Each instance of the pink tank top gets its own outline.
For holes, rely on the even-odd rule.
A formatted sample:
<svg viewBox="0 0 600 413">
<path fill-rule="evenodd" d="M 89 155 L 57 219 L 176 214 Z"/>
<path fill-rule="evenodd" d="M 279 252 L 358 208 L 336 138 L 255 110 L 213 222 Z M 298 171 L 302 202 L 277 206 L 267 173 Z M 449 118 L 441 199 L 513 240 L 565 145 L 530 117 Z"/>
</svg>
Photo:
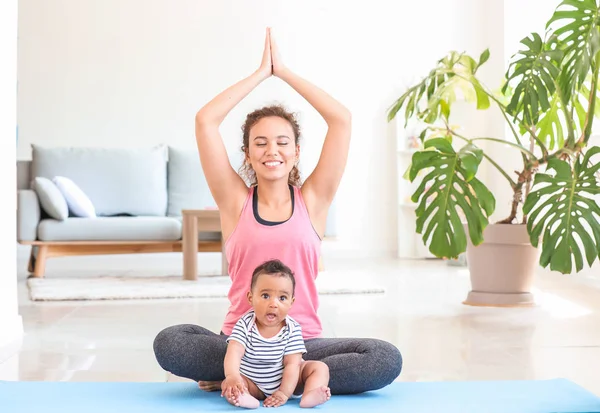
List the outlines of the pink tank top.
<svg viewBox="0 0 600 413">
<path fill-rule="evenodd" d="M 296 282 L 295 293 L 295 300 L 288 315 L 301 324 L 304 339 L 320 337 L 322 330 L 321 322 L 317 314 L 319 299 L 315 282 L 318 272 L 318 264 L 320 252 L 321 240 L 312 225 L 300 189 L 293 186 L 293 212 L 291 217 L 283 223 L 271 223 L 260 220 L 258 213 L 254 214 L 253 197 L 255 187 L 250 187 L 238 224 L 225 244 L 229 267 L 229 275 L 233 283 L 227 296 L 231 303 L 222 328 L 223 334 L 230 335 L 235 324 L 241 316 L 251 309 L 247 297 L 254 269 L 267 260 L 279 259 L 294 272 Z"/>
</svg>

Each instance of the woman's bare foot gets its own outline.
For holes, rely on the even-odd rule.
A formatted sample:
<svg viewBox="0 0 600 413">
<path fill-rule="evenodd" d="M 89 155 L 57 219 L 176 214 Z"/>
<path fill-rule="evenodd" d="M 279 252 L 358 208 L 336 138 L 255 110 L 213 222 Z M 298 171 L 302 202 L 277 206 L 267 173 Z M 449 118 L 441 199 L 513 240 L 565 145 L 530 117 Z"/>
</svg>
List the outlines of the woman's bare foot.
<svg viewBox="0 0 600 413">
<path fill-rule="evenodd" d="M 260 403 L 258 400 L 248 393 L 240 393 L 238 396 L 234 395 L 230 398 L 227 398 L 227 401 L 231 404 L 237 407 L 245 408 L 250 409 L 255 409 L 259 407 Z"/>
<path fill-rule="evenodd" d="M 331 395 L 329 387 L 322 386 L 303 394 L 300 403 L 300 407 L 305 408 L 311 408 L 319 405 L 324 403 L 330 399 Z"/>
<path fill-rule="evenodd" d="M 198 384 L 200 389 L 204 390 L 205 391 L 214 391 L 221 390 L 221 381 L 199 381 Z"/>
</svg>

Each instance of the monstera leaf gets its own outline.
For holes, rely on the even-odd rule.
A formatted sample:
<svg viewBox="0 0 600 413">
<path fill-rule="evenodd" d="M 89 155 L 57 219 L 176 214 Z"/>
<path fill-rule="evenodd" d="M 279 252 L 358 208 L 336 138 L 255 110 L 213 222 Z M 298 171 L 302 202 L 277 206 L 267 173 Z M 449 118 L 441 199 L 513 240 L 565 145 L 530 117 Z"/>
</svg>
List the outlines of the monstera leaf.
<svg viewBox="0 0 600 413">
<path fill-rule="evenodd" d="M 525 38 L 521 42 L 526 48 L 518 52 L 517 59 L 510 66 L 506 74 L 507 81 L 502 90 L 504 94 L 510 84 L 516 81 L 516 86 L 513 91 L 511 100 L 506 108 L 507 112 L 517 118 L 520 114 L 526 125 L 532 126 L 537 123 L 541 114 L 548 111 L 551 107 L 550 99 L 555 93 L 555 80 L 559 75 L 558 62 L 562 56 L 561 50 L 551 50 L 536 32 Z"/>
<path fill-rule="evenodd" d="M 438 61 L 436 67 L 421 81 L 410 88 L 396 100 L 388 112 L 388 121 L 392 120 L 403 107 L 405 107 L 403 117 L 407 120 L 414 117 L 428 124 L 434 124 L 440 119 L 448 120 L 450 116 L 450 109 L 454 101 L 460 96 L 468 101 L 475 101 L 478 109 L 487 109 L 490 105 L 490 100 L 482 85 L 475 75 L 479 67 L 489 59 L 489 50 L 485 49 L 477 60 L 466 54 L 453 51 Z"/>
<path fill-rule="evenodd" d="M 472 144 L 466 145 L 457 153 L 445 138 L 433 138 L 425 141 L 424 150 L 417 152 L 413 155 L 409 176 L 410 182 L 414 181 L 422 170 L 431 170 L 422 179 L 419 186 L 412 196 L 412 200 L 419 203 L 416 212 L 417 218 L 416 227 L 417 233 L 422 234 L 424 243 L 429 245 L 430 252 L 438 257 L 455 258 L 466 250 L 467 240 L 459 210 L 460 209 L 468 224 L 469 235 L 474 245 L 480 244 L 483 240 L 482 234 L 495 207 L 495 199 L 491 193 L 475 176 L 482 157 L 482 150 Z"/>
<path fill-rule="evenodd" d="M 558 92 L 555 92 L 550 102 L 550 107 L 541 117 L 537 125 L 538 134 L 538 138 L 551 150 L 564 144 L 564 136 L 568 134 L 563 131 L 563 127 L 566 129 L 560 115 L 562 108 L 562 104 Z"/>
<path fill-rule="evenodd" d="M 561 72 L 558 78 L 558 82 L 564 101 L 569 102 L 572 96 L 581 86 L 590 72 L 593 61 L 600 48 L 600 34 L 598 25 L 600 9 L 597 0 L 563 0 L 545 27 L 549 28 L 553 23 L 561 22 L 562 26 L 555 28 L 554 33 L 558 48 L 564 51 L 564 56 L 561 63 Z"/>
<path fill-rule="evenodd" d="M 591 147 L 584 156 L 575 162 L 573 169 L 567 162 L 554 158 L 549 161 L 547 169 L 556 171 L 554 175 L 539 172 L 535 176 L 533 190 L 528 196 L 523 208 L 524 213 L 529 215 L 527 225 L 532 245 L 537 246 L 542 235 L 542 249 L 540 264 L 544 267 L 550 265 L 551 269 L 565 274 L 571 272 L 573 259 L 578 272 L 582 269 L 584 256 L 590 266 L 600 254 L 600 208 L 592 197 L 600 193 L 600 183 L 596 175 L 600 167 L 600 161 L 593 165 L 589 159 L 600 152 L 600 147 Z M 579 246 L 577 239 L 582 242 L 584 253 Z"/>
</svg>

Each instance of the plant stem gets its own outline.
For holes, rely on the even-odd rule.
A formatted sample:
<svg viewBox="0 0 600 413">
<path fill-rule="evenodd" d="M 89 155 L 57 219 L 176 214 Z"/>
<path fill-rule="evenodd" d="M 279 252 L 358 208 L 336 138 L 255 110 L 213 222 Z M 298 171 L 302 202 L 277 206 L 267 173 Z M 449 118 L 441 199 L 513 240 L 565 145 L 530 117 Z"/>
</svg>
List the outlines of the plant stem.
<svg viewBox="0 0 600 413">
<path fill-rule="evenodd" d="M 586 145 L 591 135 L 593 121 L 596 101 L 596 96 L 598 77 L 598 70 L 600 66 L 596 57 L 596 61 L 592 62 L 593 68 L 593 72 L 590 89 L 590 95 L 588 99 L 588 110 L 586 116 L 586 120 L 584 132 L 576 144 L 581 147 Z"/>
<path fill-rule="evenodd" d="M 483 86 L 483 83 L 479 82 L 484 93 L 494 101 L 498 106 L 501 111 L 503 116 L 508 124 L 515 138 L 519 145 L 523 146 L 519 136 L 514 128 L 511 121 L 510 121 L 506 112 L 504 109 L 504 105 L 491 93 Z M 469 79 L 459 74 L 455 73 L 455 75 L 467 81 L 472 84 L 473 84 Z"/>
<path fill-rule="evenodd" d="M 526 126 L 526 128 L 530 134 L 530 139 L 532 139 L 536 141 L 541 148 L 543 156 L 547 156 L 549 152 L 543 141 L 541 141 L 535 132 L 535 131 L 532 127 Z M 533 145 L 530 144 L 530 147 L 533 148 Z"/>
<path fill-rule="evenodd" d="M 567 126 L 568 134 L 567 143 L 566 141 L 567 147 L 572 147 L 574 144 L 574 129 L 572 124 L 573 120 L 568 111 L 568 102 L 565 102 L 563 94 L 559 84 L 555 81 L 555 85 L 561 104 L 561 108 L 564 113 L 565 118 Z"/>
<path fill-rule="evenodd" d="M 495 166 L 498 171 L 508 180 L 512 188 L 514 188 L 516 184 L 508 174 L 499 165 L 482 150 L 482 154 L 491 164 Z M 461 139 L 469 143 L 472 143 L 472 140 L 465 137 L 455 132 L 450 129 L 448 129 L 452 135 L 456 136 Z M 490 138 L 488 139 L 492 139 L 494 138 Z"/>
<path fill-rule="evenodd" d="M 478 138 L 473 138 L 469 140 L 471 141 L 482 140 L 487 140 L 509 145 L 515 147 L 521 151 L 522 152 L 530 156 L 532 160 L 536 159 L 536 157 L 534 153 L 533 152 L 533 148 L 530 148 L 530 150 L 528 150 L 518 144 L 513 143 L 508 141 L 496 138 L 486 137 L 480 137 Z"/>
<path fill-rule="evenodd" d="M 513 187 L 514 194 L 512 203 L 511 214 L 505 219 L 497 223 L 510 224 L 516 216 L 519 203 L 523 202 L 522 195 L 523 197 L 523 185 L 527 183 L 525 199 L 529 193 L 529 185 L 532 179 L 536 169 L 541 164 L 545 164 L 551 159 L 560 157 L 561 154 L 566 152 L 561 148 L 552 154 L 548 154 L 539 159 L 536 160 L 525 165 L 522 171 L 517 173 L 519 177 L 517 182 Z M 523 220 L 523 224 L 527 223 L 527 218 L 524 214 Z M 530 142 L 532 149 L 533 147 L 533 135 Z"/>
<path fill-rule="evenodd" d="M 517 184 L 519 187 L 517 190 L 515 187 L 513 198 L 510 215 L 505 219 L 497 222 L 500 224 L 511 224 L 515 217 L 516 217 L 518 205 L 521 202 L 522 192 L 519 185 Z"/>
<path fill-rule="evenodd" d="M 533 174 L 530 174 L 526 182 L 525 195 L 524 199 L 528 199 L 527 198 L 530 192 L 531 186 L 531 179 Z M 530 151 L 532 151 L 533 152 L 535 144 L 534 142 L 533 135 L 530 138 Z M 527 215 L 523 213 L 523 219 L 522 224 L 526 224 L 527 222 Z"/>
<path fill-rule="evenodd" d="M 516 184 L 508 174 L 491 158 L 486 154 L 482 151 L 483 157 L 484 157 L 493 165 L 494 165 L 499 172 L 509 181 L 510 186 L 514 189 L 516 185 Z"/>
</svg>

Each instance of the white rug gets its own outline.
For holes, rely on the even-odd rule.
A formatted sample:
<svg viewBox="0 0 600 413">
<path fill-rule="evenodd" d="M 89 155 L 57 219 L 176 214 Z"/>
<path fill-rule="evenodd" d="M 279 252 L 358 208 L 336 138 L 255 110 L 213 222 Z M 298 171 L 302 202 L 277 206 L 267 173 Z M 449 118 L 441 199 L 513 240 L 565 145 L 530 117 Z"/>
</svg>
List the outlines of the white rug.
<svg viewBox="0 0 600 413">
<path fill-rule="evenodd" d="M 31 301 L 98 300 L 145 299 L 180 298 L 226 298 L 231 282 L 229 277 L 218 276 L 208 277 L 201 277 L 196 281 L 185 281 L 179 276 L 153 277 L 127 276 L 97 276 L 81 278 L 31 278 L 27 280 Z M 371 294 L 384 293 L 385 289 L 379 286 L 371 284 L 367 281 L 321 275 L 317 280 L 319 294 Z"/>
</svg>

